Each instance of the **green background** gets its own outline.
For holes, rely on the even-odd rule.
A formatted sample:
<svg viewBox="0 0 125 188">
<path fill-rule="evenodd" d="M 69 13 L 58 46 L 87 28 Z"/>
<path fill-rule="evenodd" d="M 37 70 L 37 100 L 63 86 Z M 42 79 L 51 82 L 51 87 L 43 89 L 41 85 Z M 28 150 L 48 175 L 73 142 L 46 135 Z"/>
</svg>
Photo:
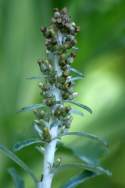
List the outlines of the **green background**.
<svg viewBox="0 0 125 188">
<path fill-rule="evenodd" d="M 125 188 L 125 99 L 125 50 L 125 0 L 46 0 L 0 0 L 0 143 L 5 145 L 11 149 L 14 143 L 20 140 L 32 137 L 34 134 L 32 123 L 34 117 L 32 113 L 27 113 L 17 114 L 15 110 L 27 105 L 41 102 L 37 81 L 29 81 L 24 78 L 34 75 L 39 75 L 39 69 L 36 63 L 37 59 L 45 57 L 45 52 L 43 38 L 40 32 L 40 27 L 49 24 L 52 13 L 52 9 L 56 7 L 60 8 L 66 6 L 73 20 L 81 27 L 81 31 L 78 36 L 78 45 L 79 49 L 77 57 L 74 63 L 75 67 L 85 74 L 85 79 L 77 82 L 75 90 L 79 92 L 79 96 L 77 100 L 89 106 L 94 110 L 92 116 L 85 112 L 84 118 L 79 117 L 75 117 L 72 126 L 72 130 L 83 130 L 88 131 L 108 140 L 109 144 L 109 151 L 104 158 L 103 148 L 90 140 L 73 137 L 65 139 L 65 143 L 73 148 L 77 148 L 78 152 L 91 160 L 92 159 L 101 158 L 103 165 L 112 171 L 112 177 L 108 177 L 104 175 L 93 179 L 78 187 L 81 188 Z M 0 187 L 7 188 L 13 188 L 14 186 L 10 177 L 7 172 L 8 168 L 15 166 L 25 180 L 26 188 L 33 188 L 33 182 L 29 176 L 12 162 L 0 153 Z M 18 153 L 18 154 L 34 171 L 39 179 L 42 166 L 42 157 L 35 148 L 30 147 Z M 61 173 L 55 178 L 53 188 L 58 188 L 76 171 L 68 170 Z M 70 152 L 65 149 L 60 149 L 59 157 L 61 155 L 62 161 L 75 161 Z"/>
</svg>

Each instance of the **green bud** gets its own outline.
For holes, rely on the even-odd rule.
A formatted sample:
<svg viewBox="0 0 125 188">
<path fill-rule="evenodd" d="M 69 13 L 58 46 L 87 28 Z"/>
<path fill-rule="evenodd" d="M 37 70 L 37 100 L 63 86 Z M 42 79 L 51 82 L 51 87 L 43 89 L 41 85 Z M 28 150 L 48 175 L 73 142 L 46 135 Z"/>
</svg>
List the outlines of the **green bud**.
<svg viewBox="0 0 125 188">
<path fill-rule="evenodd" d="M 71 106 L 67 106 L 66 105 L 65 110 L 67 113 L 70 112 L 71 108 L 72 110 Z"/>
<path fill-rule="evenodd" d="M 40 81 L 40 83 L 38 85 L 41 90 L 43 86 L 43 85 Z"/>
<path fill-rule="evenodd" d="M 48 128 L 46 126 L 43 130 L 43 135 L 44 141 L 50 142 L 51 140 L 51 136 Z"/>
</svg>

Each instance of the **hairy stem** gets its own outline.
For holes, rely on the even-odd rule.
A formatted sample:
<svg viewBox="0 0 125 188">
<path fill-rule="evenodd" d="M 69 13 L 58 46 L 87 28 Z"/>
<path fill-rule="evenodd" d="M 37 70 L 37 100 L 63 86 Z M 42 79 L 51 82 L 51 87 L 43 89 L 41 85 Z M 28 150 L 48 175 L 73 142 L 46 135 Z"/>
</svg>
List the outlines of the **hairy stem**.
<svg viewBox="0 0 125 188">
<path fill-rule="evenodd" d="M 44 171 L 43 175 L 44 174 L 42 182 L 39 183 L 38 188 L 51 188 L 52 180 L 54 175 L 52 171 L 52 166 L 53 168 L 55 154 L 57 141 L 55 138 L 54 141 L 53 139 L 50 143 L 49 142 L 45 148 L 44 160 L 43 173 Z M 53 128 L 52 126 L 50 133 L 51 131 L 51 134 L 52 138 L 57 137 L 58 133 L 58 126 L 54 126 Z"/>
</svg>

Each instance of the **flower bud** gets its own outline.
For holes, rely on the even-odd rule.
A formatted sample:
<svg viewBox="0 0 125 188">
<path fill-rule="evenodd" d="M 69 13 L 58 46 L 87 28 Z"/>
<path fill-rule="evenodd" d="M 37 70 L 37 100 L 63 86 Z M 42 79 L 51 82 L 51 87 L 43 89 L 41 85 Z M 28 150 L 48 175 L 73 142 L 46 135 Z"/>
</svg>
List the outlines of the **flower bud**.
<svg viewBox="0 0 125 188">
<path fill-rule="evenodd" d="M 46 99 L 45 100 L 46 105 L 50 107 L 54 105 L 56 101 L 55 102 L 55 97 L 51 97 Z"/>
<path fill-rule="evenodd" d="M 41 90 L 43 86 L 43 85 L 40 81 L 40 83 L 38 85 Z"/>
<path fill-rule="evenodd" d="M 46 126 L 43 130 L 43 135 L 44 141 L 50 142 L 51 140 L 51 136 L 48 128 Z"/>
</svg>

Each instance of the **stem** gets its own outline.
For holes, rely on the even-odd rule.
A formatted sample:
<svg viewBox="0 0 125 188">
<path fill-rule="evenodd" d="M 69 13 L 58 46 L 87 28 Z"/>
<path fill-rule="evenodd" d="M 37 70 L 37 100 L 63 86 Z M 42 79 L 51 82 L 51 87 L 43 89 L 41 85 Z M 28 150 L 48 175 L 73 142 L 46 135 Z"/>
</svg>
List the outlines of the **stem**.
<svg viewBox="0 0 125 188">
<path fill-rule="evenodd" d="M 38 185 L 38 188 L 51 188 L 52 180 L 54 175 L 51 168 L 53 167 L 54 162 L 54 158 L 56 149 L 57 139 L 55 139 L 51 141 L 45 148 L 44 161 L 44 165 L 43 170 L 44 174 L 42 182 L 41 181 Z M 57 137 L 58 133 L 58 126 L 53 126 L 55 127 L 52 127 L 50 132 L 52 137 L 52 138 Z"/>
</svg>

